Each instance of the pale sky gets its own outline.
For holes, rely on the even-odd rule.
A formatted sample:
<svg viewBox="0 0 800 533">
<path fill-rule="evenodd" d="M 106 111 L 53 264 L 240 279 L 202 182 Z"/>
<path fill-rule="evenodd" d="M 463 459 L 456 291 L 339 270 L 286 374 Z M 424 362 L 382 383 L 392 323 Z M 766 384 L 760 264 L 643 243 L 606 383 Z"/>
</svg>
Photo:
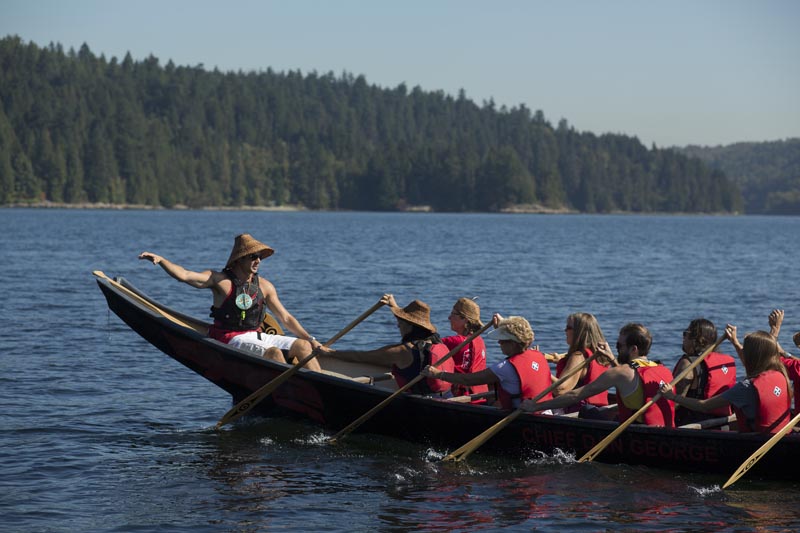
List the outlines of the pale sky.
<svg viewBox="0 0 800 533">
<path fill-rule="evenodd" d="M 360 0 L 213 1 L 201 0 L 0 0 L 0 37 L 14 35 L 43 47 L 53 42 L 77 49 L 85 42 L 95 54 L 121 59 L 129 51 L 136 61 L 154 54 L 161 62 L 233 70 L 291 70 L 363 74 L 369 83 L 392 89 L 399 84 L 456 95 L 461 87 L 476 104 L 493 97 L 497 107 L 524 104 L 533 111 L 541 109 L 554 127 L 562 117 L 579 131 L 620 133 L 637 137 L 646 145 L 727 144 L 743 141 L 768 141 L 800 136 L 800 1 L 792 0 L 560 0 L 404 0 L 400 1 Z"/>
</svg>

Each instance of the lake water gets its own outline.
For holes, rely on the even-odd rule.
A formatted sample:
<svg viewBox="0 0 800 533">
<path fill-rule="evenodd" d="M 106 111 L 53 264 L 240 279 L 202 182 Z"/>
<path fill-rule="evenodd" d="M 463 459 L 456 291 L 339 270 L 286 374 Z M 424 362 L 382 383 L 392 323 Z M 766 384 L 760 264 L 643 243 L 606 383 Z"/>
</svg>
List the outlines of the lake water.
<svg viewBox="0 0 800 533">
<path fill-rule="evenodd" d="M 135 258 L 143 250 L 151 250 L 191 269 L 220 268 L 227 259 L 235 235 L 246 231 L 275 248 L 276 254 L 262 263 L 262 272 L 275 283 L 284 305 L 320 340 L 333 335 L 388 291 L 403 305 L 417 297 L 432 305 L 434 323 L 447 333 L 447 314 L 458 296 L 478 296 L 485 319 L 493 312 L 527 316 L 543 351 L 564 351 L 564 318 L 576 310 L 594 313 L 610 340 L 627 321 L 643 322 L 654 333 L 653 355 L 671 365 L 680 351 L 681 333 L 691 319 L 703 315 L 721 326 L 732 321 L 743 332 L 766 328 L 766 317 L 773 307 L 787 311 L 781 340 L 788 349 L 793 331 L 800 330 L 800 218 L 760 217 L 321 213 L 174 211 L 99 211 L 0 209 L 0 271 L 5 296 L 0 318 L 0 530 L 18 532 L 77 531 L 496 531 L 795 531 L 800 529 L 800 483 L 770 483 L 745 477 L 726 492 L 718 488 L 725 479 L 640 467 L 577 463 L 568 455 L 497 458 L 475 453 L 466 466 L 438 463 L 446 451 L 364 434 L 353 434 L 342 447 L 324 446 L 325 431 L 311 425 L 280 419 L 249 418 L 219 432 L 211 427 L 230 406 L 230 396 L 147 344 L 109 312 L 90 272 L 95 269 L 126 278 L 167 305 L 200 317 L 207 316 L 211 294 L 177 283 L 158 268 Z M 338 342 L 339 347 L 366 348 L 393 342 L 397 335 L 391 313 L 379 311 Z M 501 358 L 495 343 L 488 343 L 490 362 Z"/>
</svg>

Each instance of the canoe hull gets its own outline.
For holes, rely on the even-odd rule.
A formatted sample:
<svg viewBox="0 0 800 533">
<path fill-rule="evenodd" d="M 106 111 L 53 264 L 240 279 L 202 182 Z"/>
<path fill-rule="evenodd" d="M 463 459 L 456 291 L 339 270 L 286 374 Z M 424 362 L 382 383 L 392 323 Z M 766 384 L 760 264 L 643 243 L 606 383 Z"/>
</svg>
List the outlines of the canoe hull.
<svg viewBox="0 0 800 533">
<path fill-rule="evenodd" d="M 285 371 L 289 366 L 247 354 L 202 335 L 202 322 L 158 305 L 123 280 L 118 283 L 100 278 L 98 283 L 111 309 L 132 329 L 161 351 L 229 393 L 238 402 Z M 601 462 L 634 464 L 681 471 L 715 473 L 729 475 L 768 438 L 763 435 L 710 430 L 657 428 L 633 424 L 596 458 Z M 378 434 L 449 449 L 462 445 L 509 414 L 491 407 L 453 402 L 406 394 L 398 397 L 358 428 L 358 432 Z M 329 375 L 301 370 L 253 409 L 260 415 L 303 417 L 331 430 L 341 429 L 386 398 L 390 391 Z M 535 450 L 550 453 L 557 449 L 571 452 L 580 457 L 617 427 L 616 423 L 554 416 L 526 414 L 519 417 L 482 446 L 478 453 L 529 454 Z M 791 480 L 800 479 L 800 435 L 787 435 L 756 465 L 747 476 Z M 155 310 L 155 306 L 198 327 L 193 329 L 177 324 Z M 148 299 L 149 306 L 141 302 L 140 298 Z"/>
</svg>

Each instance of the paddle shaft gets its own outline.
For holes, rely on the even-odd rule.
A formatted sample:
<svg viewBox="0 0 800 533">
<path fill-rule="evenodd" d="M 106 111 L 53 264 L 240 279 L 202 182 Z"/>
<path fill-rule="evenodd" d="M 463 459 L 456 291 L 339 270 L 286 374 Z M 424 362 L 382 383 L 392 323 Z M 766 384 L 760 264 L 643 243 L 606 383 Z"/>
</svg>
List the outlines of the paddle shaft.
<svg viewBox="0 0 800 533">
<path fill-rule="evenodd" d="M 725 489 L 734 483 L 746 473 L 773 447 L 788 433 L 792 430 L 792 428 L 800 422 L 800 412 L 795 417 L 790 420 L 780 431 L 776 433 L 748 458 L 725 483 L 722 488 Z"/>
<path fill-rule="evenodd" d="M 393 393 L 363 415 L 347 426 L 340 431 L 329 440 L 330 443 L 334 444 L 358 427 L 388 404 L 399 395 L 412 387 L 426 377 L 420 374 L 414 378 Z M 491 325 L 491 321 L 472 334 L 459 344 L 452 349 L 433 366 L 437 367 L 448 360 L 465 346 L 488 329 Z"/>
<path fill-rule="evenodd" d="M 659 391 L 635 413 L 622 423 L 611 433 L 580 458 L 578 462 L 582 462 L 591 461 L 612 442 L 629 426 L 643 413 L 662 397 L 662 393 Z M 693 362 L 675 377 L 669 385 L 671 389 L 682 380 L 710 354 L 720 346 L 727 338 L 724 334 L 714 344 L 708 348 Z"/>
<path fill-rule="evenodd" d="M 319 351 L 315 350 L 310 354 L 269 382 L 261 387 L 230 409 L 225 414 L 216 425 L 216 429 L 220 428 L 224 425 L 235 420 L 245 414 L 273 392 L 277 388 L 284 383 L 310 361 L 319 355 Z M 328 347 L 339 339 L 374 312 L 385 304 L 381 302 L 377 302 L 324 344 L 323 346 Z"/>
<path fill-rule="evenodd" d="M 442 461 L 454 461 L 459 462 L 464 460 L 473 452 L 519 416 L 524 412 L 520 407 L 500 421 L 483 432 L 453 452 L 444 457 Z M 600 355 L 598 352 L 587 358 L 580 364 L 567 371 L 557 380 L 544 390 L 535 396 L 532 401 L 536 402 L 556 388 L 576 373 L 582 370 Z"/>
<path fill-rule="evenodd" d="M 170 314 L 151 303 L 134 292 L 125 287 L 118 282 L 108 277 L 102 271 L 96 270 L 92 273 L 97 277 L 106 280 L 115 287 L 151 310 L 163 317 L 181 326 L 200 332 L 200 331 L 197 327 L 182 320 Z M 206 333 L 204 330 L 202 333 Z"/>
</svg>

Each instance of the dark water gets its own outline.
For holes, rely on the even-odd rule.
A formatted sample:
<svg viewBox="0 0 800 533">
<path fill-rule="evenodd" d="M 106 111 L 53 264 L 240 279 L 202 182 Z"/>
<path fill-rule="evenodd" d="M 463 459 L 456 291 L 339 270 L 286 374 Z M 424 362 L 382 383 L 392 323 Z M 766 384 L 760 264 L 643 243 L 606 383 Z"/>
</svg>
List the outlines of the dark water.
<svg viewBox="0 0 800 533">
<path fill-rule="evenodd" d="M 324 444 L 325 432 L 313 426 L 279 419 L 249 419 L 218 433 L 210 428 L 230 406 L 229 396 L 148 345 L 109 312 L 90 272 L 94 269 L 124 277 L 171 307 L 205 317 L 211 295 L 174 282 L 158 268 L 135 259 L 140 250 L 152 250 L 192 269 L 219 268 L 226 260 L 235 233 L 249 232 L 278 250 L 261 268 L 276 284 L 282 301 L 318 339 L 331 336 L 388 291 L 402 304 L 419 297 L 433 306 L 433 321 L 446 331 L 449 308 L 457 297 L 478 295 L 485 317 L 493 311 L 528 316 L 544 351 L 564 350 L 564 317 L 577 310 L 595 313 L 609 338 L 628 321 L 644 322 L 654 334 L 653 354 L 671 363 L 679 352 L 682 331 L 690 319 L 704 315 L 716 323 L 735 322 L 742 332 L 766 328 L 766 316 L 774 306 L 787 310 L 782 341 L 786 347 L 800 326 L 800 218 L 437 215 L 421 214 L 0 210 L 0 269 L 5 297 L 0 316 L 0 531 L 417 531 L 533 530 L 540 531 L 794 531 L 800 529 L 800 484 L 743 479 L 724 493 L 718 487 L 725 479 L 638 467 L 577 463 L 567 455 L 498 458 L 475 454 L 467 466 L 438 463 L 445 451 L 358 433 L 336 448 Z M 394 341 L 397 332 L 389 313 L 377 313 L 339 342 L 339 346 L 361 348 Z M 490 361 L 499 358 L 499 351 L 490 345 Z"/>
</svg>

